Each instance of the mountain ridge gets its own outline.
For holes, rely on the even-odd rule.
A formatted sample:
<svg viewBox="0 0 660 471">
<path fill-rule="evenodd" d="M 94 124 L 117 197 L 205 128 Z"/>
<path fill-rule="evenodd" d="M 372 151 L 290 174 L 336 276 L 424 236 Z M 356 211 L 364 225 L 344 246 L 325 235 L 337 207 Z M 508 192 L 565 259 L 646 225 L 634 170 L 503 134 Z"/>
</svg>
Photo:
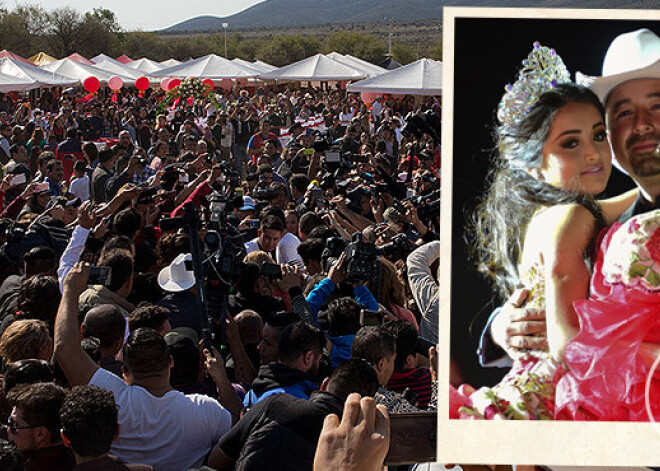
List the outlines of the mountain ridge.
<svg viewBox="0 0 660 471">
<path fill-rule="evenodd" d="M 344 23 L 385 23 L 389 17 L 398 22 L 442 18 L 442 8 L 446 6 L 458 6 L 483 8 L 498 7 L 569 8 L 602 8 L 609 9 L 632 8 L 657 8 L 657 0 L 471 0 L 357 0 L 328 2 L 328 0 L 266 0 L 235 14 L 224 17 L 209 15 L 203 15 L 186 20 L 158 31 L 160 33 L 194 33 L 222 31 L 222 23 L 228 23 L 231 30 L 244 30 L 264 28 L 280 28 L 310 26 Z"/>
</svg>

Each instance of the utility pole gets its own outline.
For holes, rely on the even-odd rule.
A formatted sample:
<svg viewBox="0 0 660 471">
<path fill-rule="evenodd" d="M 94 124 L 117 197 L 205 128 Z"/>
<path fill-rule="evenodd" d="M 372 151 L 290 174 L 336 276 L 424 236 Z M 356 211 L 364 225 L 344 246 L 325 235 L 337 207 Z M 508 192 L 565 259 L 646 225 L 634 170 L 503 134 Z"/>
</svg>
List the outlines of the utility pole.
<svg viewBox="0 0 660 471">
<path fill-rule="evenodd" d="M 390 16 L 389 21 L 389 26 L 388 45 L 388 56 L 392 58 L 392 40 L 393 36 L 392 27 L 392 19 Z"/>
<path fill-rule="evenodd" d="M 229 24 L 225 22 L 226 23 L 222 23 L 222 27 L 224 28 L 224 44 L 225 54 L 225 58 L 228 59 L 227 50 L 227 29 L 229 25 Z"/>
</svg>

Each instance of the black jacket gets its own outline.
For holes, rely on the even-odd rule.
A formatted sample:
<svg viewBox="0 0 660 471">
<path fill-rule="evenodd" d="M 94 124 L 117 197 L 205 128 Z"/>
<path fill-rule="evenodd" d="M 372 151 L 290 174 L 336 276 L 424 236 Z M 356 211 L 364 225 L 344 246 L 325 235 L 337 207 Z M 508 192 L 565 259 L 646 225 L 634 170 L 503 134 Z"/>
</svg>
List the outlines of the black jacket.
<svg viewBox="0 0 660 471">
<path fill-rule="evenodd" d="M 314 393 L 309 401 L 295 398 L 287 394 L 278 394 L 265 399 L 250 409 L 247 413 L 219 442 L 219 446 L 226 455 L 235 460 L 235 471 L 267 470 L 272 471 L 312 471 L 315 451 L 324 420 L 327 415 L 333 413 L 341 417 L 344 401 L 331 393 L 318 391 Z"/>
</svg>

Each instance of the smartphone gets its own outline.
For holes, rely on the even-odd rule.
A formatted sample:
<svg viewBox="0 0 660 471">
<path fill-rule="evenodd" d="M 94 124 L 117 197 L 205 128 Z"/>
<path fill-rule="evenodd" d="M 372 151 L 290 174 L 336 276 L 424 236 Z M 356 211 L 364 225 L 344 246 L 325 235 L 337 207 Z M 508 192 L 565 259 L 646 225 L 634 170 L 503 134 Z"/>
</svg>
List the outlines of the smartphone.
<svg viewBox="0 0 660 471">
<path fill-rule="evenodd" d="M 26 177 L 24 173 L 20 173 L 18 174 L 14 174 L 13 178 L 11 180 L 11 185 L 14 186 L 18 185 L 23 184 L 26 182 Z"/>
<path fill-rule="evenodd" d="M 92 266 L 90 269 L 90 273 L 88 283 L 88 285 L 98 285 L 109 286 L 111 282 L 111 267 L 107 266 Z"/>
<path fill-rule="evenodd" d="M 186 173 L 181 173 L 180 172 L 178 181 L 181 183 L 189 183 L 190 179 L 189 175 Z"/>
<path fill-rule="evenodd" d="M 248 221 L 250 230 L 251 229 L 258 229 L 259 227 L 260 222 L 259 219 L 251 219 L 249 220 Z"/>
<path fill-rule="evenodd" d="M 338 152 L 326 152 L 325 154 L 325 158 L 327 163 L 337 163 L 341 162 L 341 154 Z"/>
<path fill-rule="evenodd" d="M 312 148 L 306 148 L 303 153 L 304 155 L 308 155 L 309 156 L 314 155 L 314 149 Z"/>
<path fill-rule="evenodd" d="M 50 187 L 49 184 L 50 183 L 44 182 L 42 183 L 37 183 L 34 188 L 34 193 L 40 193 L 38 192 L 48 191 Z M 25 178 L 25 176 L 23 173 L 23 178 Z"/>
<path fill-rule="evenodd" d="M 424 411 L 411 413 L 390 414 L 390 447 L 385 460 L 385 465 L 391 466 L 424 462 L 436 462 L 437 424 L 437 411 Z"/>
<path fill-rule="evenodd" d="M 238 197 L 242 197 L 244 196 L 244 192 L 242 188 L 235 188 L 234 191 L 234 195 Z"/>
<path fill-rule="evenodd" d="M 262 267 L 261 271 L 261 275 L 267 278 L 282 279 L 282 273 L 281 266 L 278 264 L 267 262 L 265 262 Z"/>
<path fill-rule="evenodd" d="M 384 316 L 380 311 L 369 310 L 363 309 L 360 315 L 360 325 L 364 327 L 371 326 L 379 326 L 383 324 L 383 320 Z"/>
</svg>

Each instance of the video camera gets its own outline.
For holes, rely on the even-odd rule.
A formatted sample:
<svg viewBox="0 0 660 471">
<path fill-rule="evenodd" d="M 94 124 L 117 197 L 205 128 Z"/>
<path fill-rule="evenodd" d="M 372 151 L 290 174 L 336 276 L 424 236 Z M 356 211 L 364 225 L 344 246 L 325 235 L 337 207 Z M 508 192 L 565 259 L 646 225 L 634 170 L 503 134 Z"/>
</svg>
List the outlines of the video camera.
<svg viewBox="0 0 660 471">
<path fill-rule="evenodd" d="M 435 113 L 431 110 L 427 110 L 425 113 L 419 114 L 410 113 L 405 117 L 406 125 L 401 130 L 402 134 L 407 138 L 411 136 L 416 139 L 420 139 L 424 133 L 433 138 L 436 144 L 441 143 L 441 125 Z"/>
<path fill-rule="evenodd" d="M 376 278 L 376 263 L 381 252 L 374 243 L 363 242 L 361 233 L 357 232 L 353 237 L 352 241 L 348 243 L 341 238 L 335 237 L 327 239 L 325 248 L 322 254 L 321 260 L 325 273 L 329 272 L 330 268 L 336 263 L 342 253 L 346 253 L 346 279 L 350 282 L 367 282 Z"/>
</svg>

